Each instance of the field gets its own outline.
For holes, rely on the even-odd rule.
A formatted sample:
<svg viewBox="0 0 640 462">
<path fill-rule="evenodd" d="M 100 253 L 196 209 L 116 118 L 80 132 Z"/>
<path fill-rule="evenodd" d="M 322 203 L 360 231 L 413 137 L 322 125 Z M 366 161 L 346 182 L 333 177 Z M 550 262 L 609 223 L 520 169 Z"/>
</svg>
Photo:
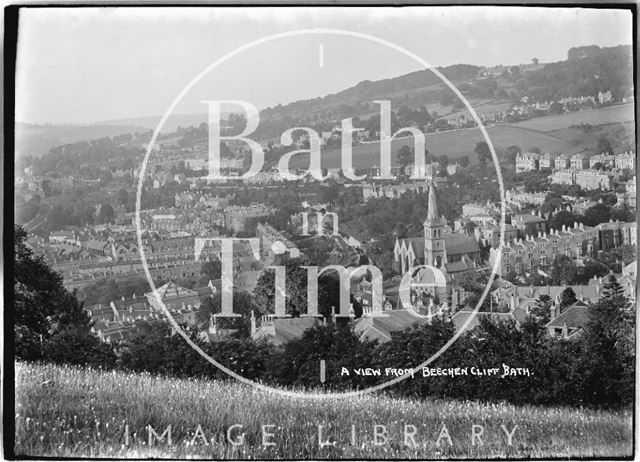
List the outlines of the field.
<svg viewBox="0 0 640 462">
<path fill-rule="evenodd" d="M 159 378 L 144 374 L 131 375 L 118 372 L 100 372 L 76 368 L 16 363 L 16 454 L 27 456 L 79 457 L 252 458 L 335 458 L 533 458 L 616 457 L 632 455 L 632 411 L 609 412 L 578 409 L 519 407 L 502 404 L 484 405 L 472 402 L 396 399 L 381 395 L 345 400 L 333 398 L 311 401 L 269 394 L 235 383 Z M 166 440 L 149 445 L 148 425 L 160 435 L 171 425 L 172 445 Z M 377 446 L 373 444 L 374 425 L 385 425 L 387 441 L 380 437 Z M 471 444 L 472 425 L 483 426 L 482 443 Z M 239 433 L 245 433 L 243 445 L 235 447 L 227 442 L 227 430 L 235 424 L 243 425 L 231 429 L 231 440 L 238 443 Z M 335 440 L 336 446 L 319 446 L 319 425 L 323 425 L 321 441 Z M 412 425 L 407 442 L 411 447 L 404 446 L 405 425 Z M 274 434 L 265 438 L 275 446 L 261 446 L 266 433 Z M 511 447 L 502 425 L 512 436 Z M 355 444 L 351 444 L 353 424 L 355 429 Z M 443 435 L 445 425 L 450 439 Z"/>
<path fill-rule="evenodd" d="M 543 133 L 514 126 L 492 126 L 487 129 L 492 142 L 497 149 L 503 149 L 512 145 L 519 145 L 523 150 L 537 145 L 543 152 L 561 152 L 574 153 L 583 150 L 578 146 L 573 146 L 563 140 Z M 469 156 L 471 162 L 476 162 L 477 158 L 473 151 L 476 144 L 484 139 L 479 129 L 469 129 L 453 130 L 430 134 L 426 134 L 426 146 L 430 153 L 437 155 L 445 154 L 451 159 Z M 354 165 L 358 168 L 367 168 L 380 164 L 378 143 L 356 145 L 353 149 Z M 330 149 L 322 152 L 322 167 L 327 168 L 341 168 L 341 149 Z M 402 138 L 392 140 L 391 160 L 394 164 L 397 152 L 404 144 L 413 147 L 412 138 Z M 308 155 L 301 154 L 295 156 L 290 163 L 292 168 L 308 168 Z"/>
<path fill-rule="evenodd" d="M 621 105 L 609 106 L 601 108 L 535 118 L 515 124 L 515 126 L 543 132 L 549 132 L 566 128 L 572 125 L 578 125 L 582 123 L 593 125 L 630 122 L 634 122 L 634 105 L 630 103 Z"/>
<path fill-rule="evenodd" d="M 502 150 L 512 145 L 517 145 L 524 150 L 537 146 L 542 152 L 563 153 L 571 154 L 594 148 L 594 137 L 584 136 L 580 129 L 569 129 L 570 126 L 584 123 L 592 125 L 605 125 L 622 124 L 633 127 L 634 114 L 633 104 L 626 104 L 533 119 L 508 125 L 497 125 L 486 128 L 495 149 Z M 479 128 L 455 130 L 426 134 L 426 145 L 429 152 L 435 155 L 446 155 L 451 159 L 469 156 L 471 162 L 476 162 L 477 158 L 473 151 L 476 144 L 484 139 Z M 367 143 L 353 147 L 354 166 L 358 168 L 367 168 L 380 164 L 378 143 Z M 322 150 L 322 167 L 327 168 L 341 168 L 341 149 Z M 397 151 L 404 145 L 413 146 L 411 138 L 393 139 L 391 152 L 392 164 L 395 163 Z M 308 168 L 308 156 L 301 154 L 294 157 L 291 162 L 291 168 Z"/>
</svg>

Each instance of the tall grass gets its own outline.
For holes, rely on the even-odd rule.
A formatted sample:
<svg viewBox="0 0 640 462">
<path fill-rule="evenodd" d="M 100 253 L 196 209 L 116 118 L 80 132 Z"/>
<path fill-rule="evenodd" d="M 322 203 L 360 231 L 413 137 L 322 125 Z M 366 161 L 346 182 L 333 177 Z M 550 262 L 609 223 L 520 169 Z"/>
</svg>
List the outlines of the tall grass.
<svg viewBox="0 0 640 462">
<path fill-rule="evenodd" d="M 233 382 L 176 379 L 118 372 L 104 372 L 79 368 L 18 363 L 16 367 L 16 454 L 30 456 L 87 457 L 248 458 L 357 458 L 494 458 L 607 457 L 632 455 L 632 411 L 611 412 L 580 409 L 520 407 L 503 404 L 484 405 L 473 402 L 438 401 L 419 401 L 376 395 L 351 399 L 301 400 L 267 393 Z M 241 424 L 245 439 L 244 446 L 234 447 L 226 441 L 226 430 L 234 424 Z M 165 441 L 148 445 L 148 425 L 160 434 L 171 424 L 172 446 Z M 377 447 L 373 442 L 375 424 L 387 426 L 389 441 Z M 416 447 L 405 447 L 403 438 L 404 424 L 416 426 Z M 266 430 L 273 434 L 274 447 L 262 447 L 262 425 L 274 425 Z M 471 436 L 473 424 L 483 426 L 482 444 L 472 445 Z M 323 439 L 336 440 L 336 446 L 319 447 L 317 425 L 323 425 Z M 510 447 L 501 425 L 510 431 L 517 425 Z M 205 445 L 200 437 L 192 441 L 199 424 L 209 444 Z M 436 444 L 445 424 L 453 445 L 444 437 Z M 355 425 L 356 445 L 352 445 L 352 425 Z M 125 444 L 125 430 L 128 425 L 129 443 Z"/>
</svg>

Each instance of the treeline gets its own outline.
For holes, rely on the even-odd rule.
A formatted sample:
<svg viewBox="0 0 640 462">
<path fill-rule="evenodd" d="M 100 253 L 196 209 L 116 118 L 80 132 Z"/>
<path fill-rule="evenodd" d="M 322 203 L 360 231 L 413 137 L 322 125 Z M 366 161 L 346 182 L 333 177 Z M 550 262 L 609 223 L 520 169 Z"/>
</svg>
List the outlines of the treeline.
<svg viewBox="0 0 640 462">
<path fill-rule="evenodd" d="M 633 85 L 633 56 L 631 46 L 617 46 L 619 47 L 604 48 L 598 53 L 579 59 L 574 59 L 548 64 L 541 69 L 524 73 L 521 80 L 516 83 L 516 88 L 526 88 L 526 94 L 535 101 L 554 100 L 566 97 L 592 96 L 597 97 L 598 92 L 606 92 L 610 90 L 614 99 L 618 101 L 629 92 Z"/>
<path fill-rule="evenodd" d="M 72 174 L 77 172 L 81 164 L 88 164 L 86 173 L 90 173 L 92 163 L 101 163 L 107 160 L 121 159 L 123 161 L 128 160 L 127 164 L 122 165 L 129 168 L 134 164 L 130 161 L 143 154 L 143 149 L 135 145 L 150 141 L 151 132 L 145 133 L 126 134 L 113 137 L 106 137 L 88 141 L 84 140 L 51 148 L 48 153 L 39 158 L 31 158 L 25 161 L 33 167 L 35 173 L 41 175 L 50 172 L 55 172 L 59 174 Z"/>
<path fill-rule="evenodd" d="M 398 395 L 424 398 L 433 397 L 487 401 L 506 401 L 516 404 L 610 407 L 629 406 L 633 401 L 635 332 L 633 311 L 615 278 L 609 278 L 599 302 L 589 307 L 588 321 L 579 340 L 567 340 L 548 337 L 544 331 L 546 299 L 520 327 L 513 322 L 499 322 L 482 318 L 478 327 L 466 332 L 449 348 L 430 364 L 429 368 L 458 368 L 462 370 L 498 368 L 495 376 L 463 375 L 456 376 L 438 375 L 423 378 L 421 373 L 392 387 L 389 391 Z M 90 331 L 90 321 L 75 296 L 62 287 L 60 278 L 24 245 L 24 232 L 16 229 L 16 269 L 14 282 L 15 350 L 17 359 L 63 363 L 185 377 L 202 377 L 225 380 L 231 379 L 205 360 L 163 321 L 140 322 L 135 335 L 127 340 L 110 344 L 101 343 Z M 361 376 L 354 373 L 355 368 L 397 368 L 416 367 L 437 352 L 455 333 L 451 321 L 436 319 L 433 323 L 410 329 L 382 344 L 360 340 L 350 325 L 329 322 L 307 330 L 302 337 L 277 348 L 268 343 L 244 338 L 228 338 L 209 343 L 201 339 L 198 332 L 185 329 L 191 340 L 217 361 L 248 379 L 274 386 L 322 388 L 334 391 L 360 389 L 386 381 L 389 377 Z M 327 363 L 327 383 L 320 383 L 319 365 L 321 359 Z M 527 375 L 503 375 L 505 367 L 527 369 Z M 349 375 L 341 373 L 343 367 L 350 371 Z"/>
</svg>

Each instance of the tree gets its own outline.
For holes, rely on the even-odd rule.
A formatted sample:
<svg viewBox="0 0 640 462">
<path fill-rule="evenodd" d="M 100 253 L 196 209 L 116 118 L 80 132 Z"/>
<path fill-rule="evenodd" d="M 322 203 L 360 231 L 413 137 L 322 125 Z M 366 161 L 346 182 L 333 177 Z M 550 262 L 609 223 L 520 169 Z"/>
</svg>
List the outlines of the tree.
<svg viewBox="0 0 640 462">
<path fill-rule="evenodd" d="M 331 316 L 333 309 L 337 313 L 339 312 L 341 291 L 339 275 L 335 272 L 329 272 L 321 275 L 318 279 L 318 309 L 320 314 L 327 318 Z M 354 313 L 354 317 L 358 318 L 362 316 L 363 310 L 360 304 L 351 293 L 349 295 L 350 303 L 353 307 Z"/>
<path fill-rule="evenodd" d="M 575 292 L 571 287 L 568 287 L 562 291 L 560 295 L 560 303 L 559 307 L 561 312 L 565 309 L 577 302 L 577 298 Z"/>
<path fill-rule="evenodd" d="M 250 322 L 251 312 L 256 309 L 252 295 L 246 292 L 234 291 L 232 301 L 234 314 L 238 314 L 242 316 L 229 318 L 221 317 L 216 319 L 216 323 L 218 328 L 237 330 L 236 337 L 246 337 L 250 336 Z M 221 295 L 219 291 L 203 300 L 199 309 L 196 315 L 196 320 L 197 324 L 200 329 L 205 329 L 210 326 L 211 314 L 218 314 L 222 312 Z M 256 312 L 256 317 L 260 314 Z"/>
<path fill-rule="evenodd" d="M 556 214 L 551 217 L 548 223 L 550 229 L 558 230 L 562 229 L 562 226 L 573 226 L 574 223 L 581 219 L 581 217 L 573 212 L 562 210 Z"/>
<path fill-rule="evenodd" d="M 90 318 L 78 300 L 75 293 L 71 293 L 62 286 L 62 277 L 54 271 L 50 267 L 41 256 L 34 256 L 32 251 L 26 244 L 26 233 L 21 227 L 15 226 L 14 233 L 15 269 L 14 274 L 14 309 L 16 356 L 21 359 L 34 360 L 46 356 L 43 342 L 53 337 L 68 328 L 87 333 L 90 327 Z"/>
<path fill-rule="evenodd" d="M 633 401 L 635 368 L 634 315 L 628 308 L 628 301 L 625 296 L 617 295 L 613 296 L 604 296 L 596 303 L 589 307 L 588 318 L 581 340 L 583 347 L 583 353 L 578 359 L 577 369 L 581 371 L 581 378 L 578 391 L 589 403 L 598 405 L 625 404 Z M 614 285 L 612 281 L 608 281 L 612 290 Z"/>
<path fill-rule="evenodd" d="M 549 323 L 551 317 L 551 313 L 550 311 L 552 302 L 551 298 L 547 295 L 540 295 L 536 300 L 536 304 L 531 309 L 531 314 L 538 320 L 543 324 Z"/>
<path fill-rule="evenodd" d="M 361 378 L 357 374 L 343 375 L 339 374 L 340 367 L 352 368 L 367 367 L 373 367 L 373 353 L 376 344 L 367 341 L 361 342 L 351 326 L 342 324 L 329 323 L 325 325 L 317 325 L 306 330 L 300 338 L 292 340 L 285 345 L 281 353 L 275 355 L 271 365 L 272 369 L 271 374 L 277 378 L 277 383 L 289 386 L 321 387 L 320 376 L 318 372 L 318 365 L 320 360 L 326 361 L 326 367 L 330 374 L 330 380 L 324 385 L 331 387 L 341 386 L 343 388 L 350 386 L 355 387 L 371 385 L 371 378 Z"/>
<path fill-rule="evenodd" d="M 125 188 L 121 188 L 118 192 L 117 199 L 117 204 L 126 206 L 128 202 L 129 198 L 128 197 L 128 193 Z"/>
<path fill-rule="evenodd" d="M 624 290 L 617 280 L 613 273 L 610 273 L 607 277 L 603 286 L 601 298 L 606 299 L 612 299 L 617 298 L 624 297 Z"/>
<path fill-rule="evenodd" d="M 554 266 L 551 273 L 552 281 L 557 285 L 566 285 L 575 283 L 575 279 L 577 274 L 577 269 L 575 264 L 570 258 L 565 255 L 560 255 L 554 259 Z"/>
<path fill-rule="evenodd" d="M 41 186 L 43 191 L 44 197 L 47 198 L 51 196 L 52 194 L 52 188 L 51 188 L 49 180 L 45 180 L 42 180 Z"/>
<path fill-rule="evenodd" d="M 598 140 L 596 149 L 596 153 L 601 154 L 613 155 L 613 150 L 611 144 L 607 138 L 605 137 L 600 137 Z"/>
<path fill-rule="evenodd" d="M 396 155 L 397 163 L 401 168 L 403 173 L 405 172 L 405 168 L 413 162 L 414 154 L 414 150 L 407 145 L 403 145 L 398 151 Z"/>
<path fill-rule="evenodd" d="M 97 219 L 98 223 L 112 223 L 115 217 L 115 212 L 113 208 L 110 204 L 106 203 L 100 207 L 100 211 Z"/>
<path fill-rule="evenodd" d="M 548 112 L 552 114 L 562 114 L 564 111 L 563 107 L 559 102 L 555 101 L 550 105 Z"/>
<path fill-rule="evenodd" d="M 216 259 L 211 259 L 206 261 L 201 265 L 201 269 L 200 274 L 206 277 L 207 281 L 212 280 L 221 279 L 221 264 L 220 260 Z"/>
<path fill-rule="evenodd" d="M 517 155 L 521 153 L 521 148 L 516 145 L 512 145 L 506 148 L 506 157 L 509 161 L 515 165 L 515 163 Z"/>
<path fill-rule="evenodd" d="M 320 200 L 324 203 L 328 203 L 332 206 L 338 197 L 340 193 L 340 189 L 337 186 L 333 181 L 329 181 L 327 186 L 322 188 L 320 192 Z"/>
<path fill-rule="evenodd" d="M 307 257 L 291 259 L 285 263 L 285 305 L 286 313 L 294 317 L 298 317 L 302 314 L 306 313 L 308 304 L 307 297 L 307 272 L 303 267 L 309 263 Z M 267 269 L 261 273 L 253 292 L 257 308 L 262 314 L 275 313 L 275 271 L 272 269 Z"/>
<path fill-rule="evenodd" d="M 599 203 L 587 209 L 584 214 L 584 224 L 588 226 L 595 226 L 599 224 L 608 222 L 611 217 L 611 211 L 610 207 L 603 203 Z"/>
<path fill-rule="evenodd" d="M 95 367 L 110 369 L 115 366 L 116 358 L 114 350 L 87 329 L 78 329 L 71 327 L 67 327 L 44 341 L 43 348 L 46 360 L 59 364 L 88 365 Z"/>
<path fill-rule="evenodd" d="M 482 142 L 477 143 L 474 149 L 475 154 L 478 156 L 478 161 L 482 164 L 491 159 L 491 153 L 490 149 L 488 145 L 485 141 L 480 141 Z"/>
</svg>

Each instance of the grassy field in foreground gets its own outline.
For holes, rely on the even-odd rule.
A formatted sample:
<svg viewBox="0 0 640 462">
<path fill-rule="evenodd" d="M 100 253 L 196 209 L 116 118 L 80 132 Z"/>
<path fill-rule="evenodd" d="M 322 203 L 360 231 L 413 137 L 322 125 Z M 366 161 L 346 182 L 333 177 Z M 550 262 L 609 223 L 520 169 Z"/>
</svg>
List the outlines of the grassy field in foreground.
<svg viewBox="0 0 640 462">
<path fill-rule="evenodd" d="M 347 400 L 343 399 L 304 400 L 284 397 L 235 383 L 159 378 L 144 374 L 126 374 L 118 372 L 100 372 L 76 368 L 18 363 L 16 367 L 16 454 L 30 456 L 86 457 L 249 458 L 481 458 L 492 457 L 525 458 L 630 456 L 632 452 L 632 411 L 609 412 L 578 409 L 522 407 L 500 404 L 486 405 L 470 402 L 395 399 L 379 395 Z M 148 424 L 160 435 L 171 424 L 172 443 L 148 444 Z M 386 425 L 387 444 L 373 445 L 374 425 Z M 227 442 L 226 431 L 236 423 L 243 426 L 232 428 L 231 439 L 236 442 L 241 432 L 245 433 L 245 445 L 234 447 Z M 482 426 L 482 444 L 471 445 L 472 425 Z M 321 438 L 336 440 L 335 447 L 319 447 L 318 425 L 323 425 Z M 408 429 L 417 447 L 404 446 L 405 425 L 414 425 Z M 276 446 L 262 447 L 264 425 L 274 425 L 264 430 Z M 441 445 L 435 445 L 445 426 L 452 444 L 445 436 L 440 439 Z M 502 425 L 513 434 L 510 447 Z M 355 429 L 355 445 L 351 444 L 353 424 Z M 194 439 L 199 424 L 203 430 Z"/>
</svg>

